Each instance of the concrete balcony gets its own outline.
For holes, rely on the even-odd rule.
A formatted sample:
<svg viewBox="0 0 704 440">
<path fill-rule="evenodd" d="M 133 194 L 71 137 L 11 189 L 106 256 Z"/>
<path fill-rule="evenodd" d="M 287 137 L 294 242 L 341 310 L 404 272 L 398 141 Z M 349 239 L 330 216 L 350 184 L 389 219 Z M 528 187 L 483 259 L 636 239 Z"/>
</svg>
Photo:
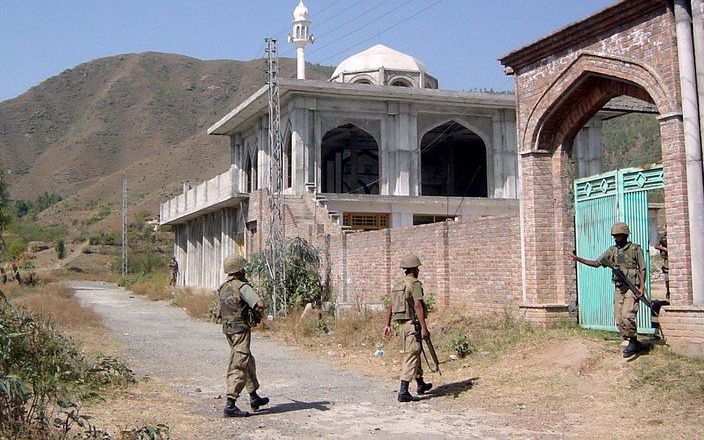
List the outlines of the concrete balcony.
<svg viewBox="0 0 704 440">
<path fill-rule="evenodd" d="M 238 173 L 234 165 L 229 170 L 207 181 L 196 184 L 184 184 L 184 192 L 160 205 L 160 225 L 167 225 L 179 224 L 201 215 L 226 207 L 234 207 L 247 198 L 249 194 L 240 192 L 240 188 L 237 177 Z"/>
</svg>

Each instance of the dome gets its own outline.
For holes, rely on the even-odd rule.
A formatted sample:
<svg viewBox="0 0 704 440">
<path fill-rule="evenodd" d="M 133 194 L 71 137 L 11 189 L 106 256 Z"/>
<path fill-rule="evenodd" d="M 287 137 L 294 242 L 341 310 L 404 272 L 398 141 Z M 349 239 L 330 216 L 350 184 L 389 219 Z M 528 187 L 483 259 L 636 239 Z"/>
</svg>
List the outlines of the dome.
<svg viewBox="0 0 704 440">
<path fill-rule="evenodd" d="M 302 0 L 300 0 L 299 4 L 295 8 L 293 13 L 294 21 L 308 21 L 309 19 L 309 13 L 308 9 L 304 4 Z"/>
<path fill-rule="evenodd" d="M 378 70 L 382 67 L 389 70 L 393 70 L 419 72 L 427 72 L 425 65 L 416 58 L 390 48 L 382 44 L 378 44 L 370 48 L 354 55 L 342 61 L 335 70 L 332 76 L 333 79 L 344 72 L 353 72 L 374 71 Z"/>
</svg>

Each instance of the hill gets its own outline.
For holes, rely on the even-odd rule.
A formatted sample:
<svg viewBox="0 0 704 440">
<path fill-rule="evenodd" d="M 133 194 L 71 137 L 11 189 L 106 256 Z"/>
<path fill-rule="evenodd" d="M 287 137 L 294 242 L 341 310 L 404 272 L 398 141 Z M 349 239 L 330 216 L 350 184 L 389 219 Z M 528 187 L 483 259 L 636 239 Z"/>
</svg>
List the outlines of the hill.
<svg viewBox="0 0 704 440">
<path fill-rule="evenodd" d="M 128 179 L 130 211 L 155 213 L 159 202 L 178 192 L 182 181 L 205 179 L 228 168 L 229 144 L 226 138 L 206 135 L 206 128 L 266 82 L 265 60 L 240 61 L 222 60 L 206 61 L 174 54 L 148 52 L 114 56 L 87 62 L 46 80 L 16 98 L 0 102 L 0 156 L 7 172 L 11 198 L 33 200 L 45 192 L 61 194 L 65 199 L 40 215 L 40 222 L 53 224 L 77 222 L 91 216 L 98 207 L 109 213 L 100 225 L 110 227 L 116 224 L 121 180 L 124 175 Z M 295 59 L 280 59 L 281 76 L 295 77 Z M 309 67 L 309 78 L 324 79 L 325 66 Z"/>
</svg>

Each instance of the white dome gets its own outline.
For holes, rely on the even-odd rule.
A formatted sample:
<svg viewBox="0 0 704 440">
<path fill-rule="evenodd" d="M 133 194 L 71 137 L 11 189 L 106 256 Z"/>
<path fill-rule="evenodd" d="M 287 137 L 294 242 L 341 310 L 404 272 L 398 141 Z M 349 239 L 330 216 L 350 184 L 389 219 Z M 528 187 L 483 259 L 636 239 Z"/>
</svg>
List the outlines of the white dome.
<svg viewBox="0 0 704 440">
<path fill-rule="evenodd" d="M 382 67 L 386 69 L 395 70 L 421 72 L 427 72 L 425 65 L 416 58 L 390 48 L 382 44 L 378 44 L 370 48 L 354 55 L 342 61 L 337 67 L 332 75 L 333 79 L 343 72 L 358 72 L 379 70 Z"/>
<path fill-rule="evenodd" d="M 308 9 L 304 4 L 302 0 L 300 0 L 299 4 L 295 8 L 293 13 L 294 21 L 308 21 L 309 19 L 309 13 Z"/>
</svg>

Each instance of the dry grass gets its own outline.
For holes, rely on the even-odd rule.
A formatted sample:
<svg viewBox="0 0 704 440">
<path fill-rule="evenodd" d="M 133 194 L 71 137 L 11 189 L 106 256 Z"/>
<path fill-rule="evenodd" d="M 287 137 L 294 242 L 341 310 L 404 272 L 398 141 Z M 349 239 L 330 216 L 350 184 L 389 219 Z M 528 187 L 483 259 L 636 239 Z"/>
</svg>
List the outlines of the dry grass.
<svg viewBox="0 0 704 440">
<path fill-rule="evenodd" d="M 130 288 L 131 291 L 137 295 L 147 296 L 151 301 L 158 301 L 167 300 L 172 298 L 172 294 L 169 288 L 159 281 L 149 280 L 150 281 L 135 282 Z"/>
<path fill-rule="evenodd" d="M 173 304 L 186 310 L 189 316 L 199 319 L 210 319 L 210 311 L 216 298 L 211 292 L 207 291 L 190 289 L 186 288 L 178 291 L 173 300 Z"/>
<path fill-rule="evenodd" d="M 18 296 L 14 301 L 19 305 L 35 312 L 63 327 L 72 328 L 101 327 L 101 321 L 99 316 L 91 310 L 81 306 L 79 301 L 74 295 L 74 290 L 61 283 L 49 283 L 49 284 L 26 288 L 16 292 Z"/>
</svg>

